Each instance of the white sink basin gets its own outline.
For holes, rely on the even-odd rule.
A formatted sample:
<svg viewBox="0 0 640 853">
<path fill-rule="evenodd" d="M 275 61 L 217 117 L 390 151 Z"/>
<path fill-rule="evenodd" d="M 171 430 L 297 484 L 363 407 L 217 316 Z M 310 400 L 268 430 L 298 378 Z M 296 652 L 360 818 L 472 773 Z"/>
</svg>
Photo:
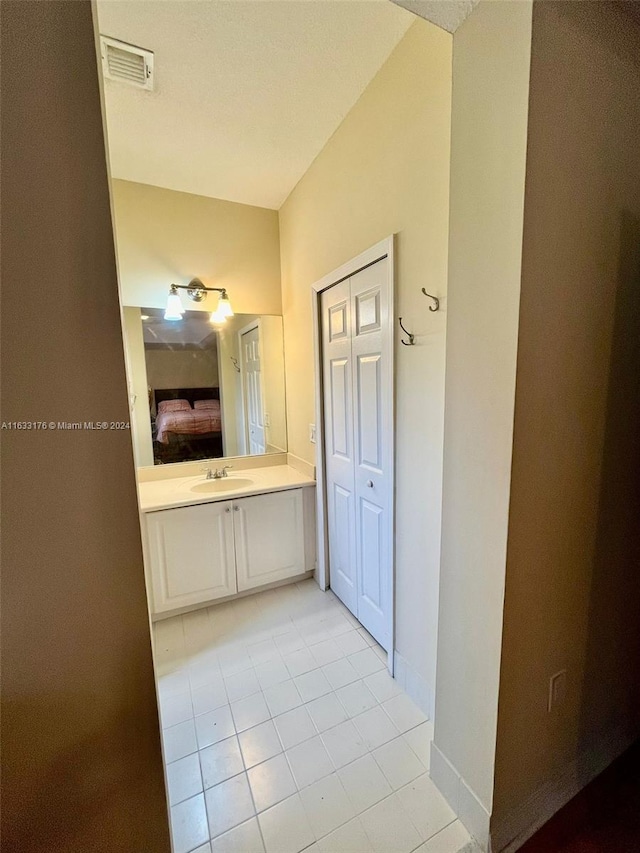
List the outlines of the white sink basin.
<svg viewBox="0 0 640 853">
<path fill-rule="evenodd" d="M 204 480 L 190 487 L 190 491 L 197 493 L 210 493 L 223 492 L 235 490 L 253 485 L 254 481 L 248 478 L 234 477 L 227 477 L 218 479 Z"/>
</svg>

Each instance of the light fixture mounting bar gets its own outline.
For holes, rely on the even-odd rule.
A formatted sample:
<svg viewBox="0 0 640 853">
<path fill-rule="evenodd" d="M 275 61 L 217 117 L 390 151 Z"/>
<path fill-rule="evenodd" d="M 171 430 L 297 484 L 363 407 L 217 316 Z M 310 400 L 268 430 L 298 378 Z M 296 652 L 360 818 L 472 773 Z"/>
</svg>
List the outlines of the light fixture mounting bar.
<svg viewBox="0 0 640 853">
<path fill-rule="evenodd" d="M 193 278 L 187 285 L 171 284 L 170 289 L 170 293 L 176 293 L 178 289 L 182 289 L 186 290 L 191 300 L 195 302 L 200 302 L 204 300 L 207 292 L 216 292 L 220 293 L 222 298 L 227 298 L 225 288 L 207 287 L 203 284 L 201 280 L 197 278 Z"/>
</svg>

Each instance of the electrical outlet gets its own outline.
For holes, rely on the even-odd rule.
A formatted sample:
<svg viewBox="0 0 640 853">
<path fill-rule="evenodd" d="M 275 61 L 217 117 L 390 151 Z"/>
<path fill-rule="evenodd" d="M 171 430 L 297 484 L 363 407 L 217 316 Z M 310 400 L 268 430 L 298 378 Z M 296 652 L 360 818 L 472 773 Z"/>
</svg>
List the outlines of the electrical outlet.
<svg viewBox="0 0 640 853">
<path fill-rule="evenodd" d="M 315 444 L 316 442 L 316 425 L 314 424 L 309 424 L 309 440 L 310 442 Z"/>
<path fill-rule="evenodd" d="M 552 675 L 549 681 L 548 712 L 550 712 L 556 707 L 563 703 L 566 697 L 567 685 L 567 670 L 562 670 Z"/>
</svg>

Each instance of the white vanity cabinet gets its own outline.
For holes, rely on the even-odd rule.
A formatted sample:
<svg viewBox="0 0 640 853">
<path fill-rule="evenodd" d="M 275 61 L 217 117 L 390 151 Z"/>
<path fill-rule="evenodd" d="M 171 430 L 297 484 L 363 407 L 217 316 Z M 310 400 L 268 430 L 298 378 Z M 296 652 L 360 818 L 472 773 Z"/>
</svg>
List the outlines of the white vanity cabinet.
<svg viewBox="0 0 640 853">
<path fill-rule="evenodd" d="M 305 571 L 303 501 L 302 488 L 245 498 L 234 501 L 234 534 L 238 592 L 243 591 L 301 574 Z"/>
<path fill-rule="evenodd" d="M 146 513 L 147 539 L 147 570 L 154 614 L 160 614 L 203 603 L 304 574 L 315 567 L 315 534 L 313 514 L 313 489 L 297 488 Z"/>
<path fill-rule="evenodd" d="M 160 613 L 234 594 L 237 590 L 232 501 L 201 504 L 189 507 L 164 510 L 147 514 L 147 527 L 150 576 L 154 613 Z"/>
</svg>

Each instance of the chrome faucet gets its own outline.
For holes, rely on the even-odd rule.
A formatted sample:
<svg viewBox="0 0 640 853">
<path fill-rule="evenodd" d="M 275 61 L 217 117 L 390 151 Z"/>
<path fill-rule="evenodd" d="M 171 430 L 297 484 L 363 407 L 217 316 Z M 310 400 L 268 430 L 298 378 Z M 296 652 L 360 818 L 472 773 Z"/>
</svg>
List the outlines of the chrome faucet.
<svg viewBox="0 0 640 853">
<path fill-rule="evenodd" d="M 213 469 L 210 467 L 204 467 L 200 470 L 206 472 L 206 480 L 209 480 L 225 478 L 228 476 L 227 471 L 234 466 L 227 465 L 222 467 L 221 469 Z"/>
</svg>

